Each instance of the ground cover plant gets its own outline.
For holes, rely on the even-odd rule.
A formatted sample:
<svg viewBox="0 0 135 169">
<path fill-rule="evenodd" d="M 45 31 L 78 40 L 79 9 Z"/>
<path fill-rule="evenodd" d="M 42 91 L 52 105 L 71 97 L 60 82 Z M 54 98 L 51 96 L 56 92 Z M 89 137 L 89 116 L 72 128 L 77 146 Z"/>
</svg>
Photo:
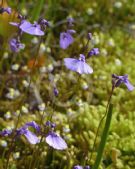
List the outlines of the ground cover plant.
<svg viewBox="0 0 135 169">
<path fill-rule="evenodd" d="M 70 1 L 50 0 L 46 1 L 42 0 L 36 1 L 17 0 L 13 1 L 7 0 L 1 0 L 0 3 L 0 169 L 57 169 L 116 169 L 135 169 L 135 112 L 134 107 L 135 90 L 134 92 L 135 81 L 134 77 L 135 71 L 135 55 L 135 32 L 134 17 L 135 13 L 134 9 L 135 1 L 131 0 L 111 1 L 105 1 L 101 0 L 95 1 L 69 0 Z"/>
</svg>

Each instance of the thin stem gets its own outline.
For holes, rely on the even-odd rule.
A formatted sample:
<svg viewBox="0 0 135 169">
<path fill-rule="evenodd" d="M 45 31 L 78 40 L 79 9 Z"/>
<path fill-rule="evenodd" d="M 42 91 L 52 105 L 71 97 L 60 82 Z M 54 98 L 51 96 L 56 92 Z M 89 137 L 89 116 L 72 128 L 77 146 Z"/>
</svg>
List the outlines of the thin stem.
<svg viewBox="0 0 135 169">
<path fill-rule="evenodd" d="M 20 120 L 21 114 L 21 112 L 20 112 L 18 117 L 17 120 L 14 131 L 11 143 L 9 150 L 8 157 L 7 156 L 7 161 L 5 169 L 8 169 L 9 161 L 10 157 L 13 147 L 14 140 L 16 135 L 15 132 L 18 126 Z M 38 56 L 38 54 L 41 42 L 42 42 L 42 38 L 41 37 L 39 44 L 36 55 L 35 60 L 32 66 L 32 70 L 33 70 L 36 64 Z M 32 79 L 30 78 L 29 84 L 27 89 L 26 94 L 26 96 L 30 88 Z"/>
<path fill-rule="evenodd" d="M 94 141 L 92 150 L 90 158 L 89 162 L 90 161 L 91 161 L 93 154 L 96 142 L 99 130 L 103 121 L 106 116 L 108 112 L 108 108 L 110 104 L 112 96 L 114 89 L 114 88 L 113 86 L 108 100 L 108 102 L 106 108 L 106 112 L 105 113 L 101 119 L 98 126 L 96 134 Z"/>
<path fill-rule="evenodd" d="M 88 39 L 85 45 L 80 49 L 79 54 L 83 54 L 88 47 L 88 46 L 90 39 Z"/>
<path fill-rule="evenodd" d="M 104 129 L 101 137 L 101 141 L 99 145 L 97 155 L 96 160 L 92 169 L 98 169 L 102 158 L 103 153 L 107 139 L 107 137 L 108 135 L 111 122 L 113 109 L 113 104 L 109 104 L 109 108 L 108 109 L 106 121 Z"/>
<path fill-rule="evenodd" d="M 39 146 L 36 151 L 36 149 L 35 149 L 32 154 L 32 158 L 30 162 L 29 169 L 31 169 L 32 163 L 34 161 L 35 161 L 33 165 L 33 168 L 35 166 L 37 162 L 38 158 L 36 158 L 37 160 L 35 160 L 35 153 L 36 154 L 40 153 L 39 152 L 40 144 Z M 39 125 L 41 126 L 41 125 L 43 121 L 43 119 L 45 112 L 44 110 L 43 113 L 41 117 Z M 43 139 L 43 135 L 40 140 L 39 145 L 42 141 Z"/>
<path fill-rule="evenodd" d="M 87 48 L 90 40 L 88 38 L 86 45 L 83 47 L 82 52 L 83 53 Z"/>
</svg>

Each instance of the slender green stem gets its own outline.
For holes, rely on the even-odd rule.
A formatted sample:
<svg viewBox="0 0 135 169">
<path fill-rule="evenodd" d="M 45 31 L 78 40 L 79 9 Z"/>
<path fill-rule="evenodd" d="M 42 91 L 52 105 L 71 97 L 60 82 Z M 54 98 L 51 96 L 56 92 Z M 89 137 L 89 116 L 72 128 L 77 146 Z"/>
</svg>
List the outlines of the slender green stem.
<svg viewBox="0 0 135 169">
<path fill-rule="evenodd" d="M 106 111 L 102 118 L 101 119 L 98 126 L 96 134 L 94 141 L 92 150 L 90 158 L 89 162 L 90 161 L 91 161 L 93 153 L 95 146 L 98 134 L 100 128 L 102 123 L 106 116 L 108 112 L 108 108 L 110 104 L 112 96 L 114 90 L 114 86 L 112 86 L 112 88 L 111 92 L 109 96 L 108 102 L 106 107 Z"/>
<path fill-rule="evenodd" d="M 111 122 L 113 109 L 113 104 L 109 104 L 109 108 L 108 109 L 106 121 L 104 129 L 101 137 L 101 141 L 98 148 L 96 160 L 92 169 L 98 169 L 102 158 L 103 153 L 107 139 L 108 134 Z"/>
<path fill-rule="evenodd" d="M 13 148 L 13 145 L 16 134 L 15 132 L 18 126 L 20 119 L 21 115 L 21 111 L 19 115 L 20 116 L 18 116 L 14 131 L 13 136 L 11 141 L 11 145 L 10 146 L 7 160 L 6 167 L 4 168 L 8 169 L 10 156 Z M 42 38 L 41 38 L 39 43 L 35 58 L 35 60 L 32 66 L 32 70 L 33 70 L 37 62 L 39 49 L 40 47 L 41 41 L 42 43 Z M 32 79 L 30 78 L 29 84 L 27 89 L 26 94 L 27 95 L 30 88 L 31 83 Z"/>
<path fill-rule="evenodd" d="M 39 145 L 37 149 L 36 148 L 33 150 L 33 153 L 32 153 L 32 158 L 30 162 L 29 169 L 31 169 L 32 165 L 33 165 L 34 168 L 36 164 L 39 159 L 39 156 L 36 155 L 39 155 L 39 149 L 40 149 L 40 145 L 43 139 L 43 136 L 40 139 Z M 45 110 L 43 112 L 42 116 L 41 116 L 40 123 L 39 123 L 40 127 L 43 121 L 43 118 L 45 113 Z M 35 160 L 35 155 L 37 156 L 36 160 Z M 33 164 L 32 164 L 33 163 Z"/>
</svg>

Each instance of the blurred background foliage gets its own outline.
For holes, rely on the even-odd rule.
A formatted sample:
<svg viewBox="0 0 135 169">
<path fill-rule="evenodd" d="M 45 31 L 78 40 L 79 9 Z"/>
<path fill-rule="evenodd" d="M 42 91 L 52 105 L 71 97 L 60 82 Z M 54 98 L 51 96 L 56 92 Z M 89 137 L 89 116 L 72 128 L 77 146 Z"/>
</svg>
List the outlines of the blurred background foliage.
<svg viewBox="0 0 135 169">
<path fill-rule="evenodd" d="M 101 118 L 105 113 L 105 109 L 111 88 L 111 74 L 114 73 L 120 75 L 128 74 L 131 82 L 135 85 L 135 12 L 135 0 L 122 0 L 118 1 L 114 0 L 90 0 L 50 0 L 46 1 L 42 0 L 15 0 L 11 1 L 9 0 L 3 4 L 11 7 L 14 11 L 12 15 L 5 14 L 0 16 L 0 129 L 14 127 L 18 113 L 22 113 L 21 119 L 19 126 L 29 121 L 34 120 L 38 123 L 43 112 L 38 110 L 38 105 L 42 102 L 46 104 L 44 123 L 53 110 L 53 116 L 52 120 L 57 124 L 57 129 L 65 139 L 68 144 L 68 152 L 61 152 L 51 149 L 45 144 L 41 145 L 40 152 L 40 156 L 38 164 L 38 169 L 48 168 L 71 169 L 73 165 L 86 163 L 92 166 L 96 156 L 96 150 L 99 143 L 103 125 L 100 130 L 94 151 L 93 157 L 91 161 L 84 159 L 89 159 L 92 149 L 93 143 L 99 122 Z M 135 107 L 134 102 L 135 96 L 135 92 L 128 92 L 125 86 L 122 85 L 120 88 L 116 89 L 112 100 L 114 107 L 112 124 L 100 169 L 135 169 Z M 22 40 L 26 45 L 25 50 L 16 55 L 9 50 L 8 42 L 10 38 L 14 36 L 17 30 L 8 23 L 12 21 L 17 21 L 17 14 L 18 12 L 26 16 L 29 21 L 34 21 L 42 17 L 50 21 L 50 27 L 47 31 L 45 36 L 40 46 L 37 63 L 33 70 L 32 66 L 35 59 L 39 39 L 29 35 L 23 35 Z M 64 57 L 78 57 L 79 51 L 86 42 L 88 32 L 92 32 L 93 36 L 89 49 L 93 47 L 98 47 L 100 51 L 100 55 L 89 59 L 88 62 L 95 72 L 91 75 L 82 75 L 79 79 L 77 74 L 68 70 L 62 65 Z M 16 146 L 10 160 L 12 164 L 9 168 L 16 169 L 22 169 L 27 168 L 32 157 L 32 153 L 35 147 L 28 144 L 26 140 L 23 138 L 16 142 Z M 76 20 L 73 28 L 78 32 L 75 35 L 75 42 L 66 51 L 59 48 L 59 38 L 60 32 L 66 30 L 66 21 L 67 17 L 72 17 Z M 6 162 L 6 155 L 10 139 L 8 138 L 0 138 L 0 148 L 1 164 L 4 157 Z M 59 91 L 59 96 L 55 99 L 52 92 L 53 86 L 50 79 L 52 75 Z M 28 94 L 26 88 L 26 82 L 32 79 L 32 86 Z M 10 89 L 13 96 L 13 100 L 6 97 Z M 20 67 L 16 70 L 13 69 L 12 66 L 17 64 Z"/>
</svg>

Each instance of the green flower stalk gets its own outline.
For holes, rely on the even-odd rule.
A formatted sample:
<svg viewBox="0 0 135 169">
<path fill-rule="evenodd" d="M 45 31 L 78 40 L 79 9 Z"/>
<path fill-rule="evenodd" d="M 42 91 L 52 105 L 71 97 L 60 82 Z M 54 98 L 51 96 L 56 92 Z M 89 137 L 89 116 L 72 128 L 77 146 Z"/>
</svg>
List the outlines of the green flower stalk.
<svg viewBox="0 0 135 169">
<path fill-rule="evenodd" d="M 108 110 L 106 120 L 105 126 L 101 137 L 101 141 L 98 148 L 96 160 L 94 165 L 92 169 L 98 169 L 101 161 L 104 149 L 106 143 L 109 130 L 111 122 L 113 109 L 113 104 L 110 104 Z"/>
</svg>

